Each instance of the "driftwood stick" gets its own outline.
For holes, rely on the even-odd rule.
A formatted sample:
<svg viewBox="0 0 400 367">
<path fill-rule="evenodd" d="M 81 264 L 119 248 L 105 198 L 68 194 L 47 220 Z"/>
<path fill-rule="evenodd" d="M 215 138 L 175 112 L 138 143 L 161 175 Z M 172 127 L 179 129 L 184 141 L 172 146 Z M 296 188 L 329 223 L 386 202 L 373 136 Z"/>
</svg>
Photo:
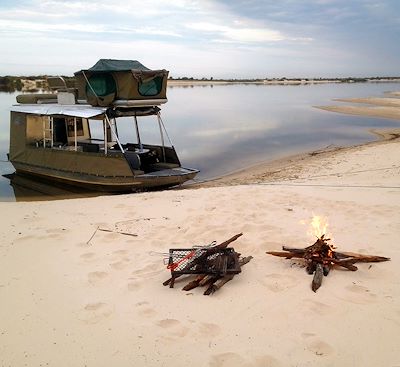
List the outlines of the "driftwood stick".
<svg viewBox="0 0 400 367">
<path fill-rule="evenodd" d="M 221 277 L 217 275 L 207 275 L 199 282 L 199 286 L 204 286 L 210 283 L 213 283 Z"/>
<path fill-rule="evenodd" d="M 86 243 L 86 244 L 90 244 L 91 241 L 99 229 L 98 225 L 96 229 L 97 230 L 95 230 L 90 238 Z"/>
<path fill-rule="evenodd" d="M 356 258 L 358 259 L 358 262 L 378 262 L 389 261 L 390 259 L 391 258 L 380 256 L 370 255 L 366 255 L 358 253 L 350 252 L 344 252 L 334 251 L 333 254 L 337 259 Z M 306 250 L 305 248 L 293 248 L 285 246 L 281 248 L 285 251 L 291 252 L 289 253 L 292 254 L 303 254 L 307 251 Z M 278 256 L 285 257 L 284 255 L 273 254 L 273 255 Z M 284 252 L 281 253 L 284 254 Z M 266 252 L 269 253 L 271 252 Z M 275 252 L 278 253 L 280 252 Z"/>
<path fill-rule="evenodd" d="M 209 295 L 213 293 L 219 289 L 225 284 L 234 278 L 234 274 L 229 274 L 225 276 L 224 277 L 217 280 L 208 287 L 204 293 L 204 295 Z"/>
<path fill-rule="evenodd" d="M 312 284 L 312 289 L 315 293 L 320 286 L 321 286 L 323 277 L 323 267 L 321 263 L 316 264 L 316 268 L 313 279 Z"/>
<path fill-rule="evenodd" d="M 120 231 L 117 231 L 109 229 L 103 228 L 98 228 L 99 231 L 115 233 L 124 235 L 137 237 L 139 235 L 132 233 Z"/>
<path fill-rule="evenodd" d="M 357 259 L 357 262 L 379 262 L 390 261 L 390 258 L 381 256 L 369 255 L 365 255 L 357 253 L 347 252 L 342 253 L 338 252 L 334 252 L 337 256 L 338 254 L 337 258 L 352 258 Z"/>
<path fill-rule="evenodd" d="M 295 258 L 303 258 L 304 254 L 305 253 L 295 253 L 280 251 L 267 251 L 266 253 L 271 255 L 280 257 L 284 257 L 288 259 Z"/>
<path fill-rule="evenodd" d="M 187 284 L 182 288 L 182 290 L 187 291 L 191 290 L 199 286 L 200 281 L 207 275 L 204 274 L 200 274 L 202 275 L 199 275 L 193 280 Z"/>
<path fill-rule="evenodd" d="M 323 258 L 315 260 L 323 263 L 329 263 L 340 266 L 352 271 L 356 271 L 358 268 L 354 265 L 358 260 L 353 258 L 343 259 L 338 259 L 324 258 Z"/>
<path fill-rule="evenodd" d="M 305 249 L 303 248 L 293 248 L 285 246 L 282 246 L 282 248 L 285 252 L 286 251 L 293 253 L 298 253 L 303 254 L 305 253 Z"/>
</svg>

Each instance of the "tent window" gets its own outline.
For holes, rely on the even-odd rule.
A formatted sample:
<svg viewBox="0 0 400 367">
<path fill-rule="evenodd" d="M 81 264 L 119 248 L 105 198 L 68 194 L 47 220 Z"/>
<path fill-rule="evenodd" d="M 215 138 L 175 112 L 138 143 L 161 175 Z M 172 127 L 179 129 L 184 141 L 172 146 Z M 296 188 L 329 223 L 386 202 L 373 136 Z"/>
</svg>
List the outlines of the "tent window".
<svg viewBox="0 0 400 367">
<path fill-rule="evenodd" d="M 69 117 L 71 118 L 66 118 L 67 125 L 68 137 L 73 137 L 75 136 L 74 129 L 74 118 Z M 83 136 L 84 134 L 83 127 L 82 118 L 76 118 L 77 126 L 77 136 Z"/>
<path fill-rule="evenodd" d="M 87 95 L 93 95 L 93 90 L 96 95 L 101 97 L 116 93 L 116 84 L 114 79 L 111 74 L 102 73 L 104 74 L 95 74 L 89 77 L 90 87 L 88 84 L 86 87 L 86 91 Z"/>
<path fill-rule="evenodd" d="M 161 92 L 163 77 L 159 76 L 157 76 L 149 80 L 141 81 L 139 84 L 139 88 L 138 88 L 140 95 L 145 96 L 153 96 L 157 95 Z"/>
</svg>

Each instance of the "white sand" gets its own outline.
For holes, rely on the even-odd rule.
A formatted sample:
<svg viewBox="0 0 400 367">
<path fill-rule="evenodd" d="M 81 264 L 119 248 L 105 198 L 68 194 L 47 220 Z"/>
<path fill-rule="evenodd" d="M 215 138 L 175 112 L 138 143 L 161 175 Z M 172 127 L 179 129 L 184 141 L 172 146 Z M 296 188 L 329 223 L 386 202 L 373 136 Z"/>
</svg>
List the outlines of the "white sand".
<svg viewBox="0 0 400 367">
<path fill-rule="evenodd" d="M 0 252 L 0 366 L 7 366 L 346 366 L 400 366 L 400 266 L 399 262 L 400 202 L 400 142 L 395 140 L 313 156 L 299 161 L 270 180 L 259 171 L 254 180 L 265 184 L 258 184 L 170 191 L 50 202 L 0 203 L 2 214 Z M 200 288 L 187 293 L 179 290 L 185 282 L 177 282 L 174 290 L 160 284 L 170 276 L 157 252 L 165 252 L 174 247 L 184 247 L 224 240 L 239 232 L 245 233 L 233 245 L 238 252 L 255 257 L 238 276 L 211 297 L 203 296 Z M 314 294 L 310 288 L 312 277 L 296 262 L 266 255 L 264 251 L 280 249 L 283 244 L 304 247 L 314 242 L 302 220 L 309 221 L 313 213 L 329 217 L 329 232 L 340 250 L 362 252 L 391 257 L 393 261 L 376 264 L 359 264 L 357 272 L 336 269 L 323 279 L 322 287 Z M 98 226 L 138 234 L 134 237 L 100 231 L 87 243 Z"/>
<path fill-rule="evenodd" d="M 333 112 L 374 117 L 394 119 L 400 120 L 400 92 L 390 92 L 385 94 L 385 97 L 352 98 L 340 98 L 334 99 L 335 101 L 361 104 L 365 104 L 368 106 L 352 105 L 319 106 L 315 106 L 320 109 Z"/>
</svg>

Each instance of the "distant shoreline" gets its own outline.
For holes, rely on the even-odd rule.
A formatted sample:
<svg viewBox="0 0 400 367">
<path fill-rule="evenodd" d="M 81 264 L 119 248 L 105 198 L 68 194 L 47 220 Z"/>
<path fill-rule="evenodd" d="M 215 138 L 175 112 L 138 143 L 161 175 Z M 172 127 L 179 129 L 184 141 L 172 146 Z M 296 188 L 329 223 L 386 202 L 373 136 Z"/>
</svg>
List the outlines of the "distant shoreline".
<svg viewBox="0 0 400 367">
<path fill-rule="evenodd" d="M 303 85 L 326 84 L 351 83 L 400 83 L 400 77 L 374 77 L 358 78 L 354 77 L 338 78 L 285 78 L 245 79 L 224 79 L 204 78 L 200 79 L 191 77 L 183 77 L 181 78 L 172 78 L 168 79 L 168 87 L 176 87 L 205 86 L 216 85 L 245 85 L 249 84 L 258 85 Z M 40 90 L 49 90 L 47 83 L 47 76 L 0 76 L 0 92 L 13 92 L 17 91 L 26 92 L 37 92 Z M 73 88 L 75 84 L 75 77 L 66 76 L 62 76 L 66 82 L 67 86 Z"/>
</svg>

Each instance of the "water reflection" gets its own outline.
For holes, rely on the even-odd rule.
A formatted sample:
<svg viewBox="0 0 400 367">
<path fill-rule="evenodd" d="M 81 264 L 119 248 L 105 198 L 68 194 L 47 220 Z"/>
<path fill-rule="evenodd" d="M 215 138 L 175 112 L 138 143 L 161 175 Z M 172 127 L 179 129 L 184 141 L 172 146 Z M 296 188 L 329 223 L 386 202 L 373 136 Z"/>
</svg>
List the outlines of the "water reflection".
<svg viewBox="0 0 400 367">
<path fill-rule="evenodd" d="M 16 201 L 42 201 L 57 200 L 86 197 L 95 197 L 101 195 L 101 193 L 85 190 L 75 187 L 63 184 L 56 183 L 37 178 L 33 178 L 26 176 L 13 173 L 14 174 L 3 175 L 4 178 L 9 180 L 9 183 L 13 191 L 14 197 Z"/>
</svg>

